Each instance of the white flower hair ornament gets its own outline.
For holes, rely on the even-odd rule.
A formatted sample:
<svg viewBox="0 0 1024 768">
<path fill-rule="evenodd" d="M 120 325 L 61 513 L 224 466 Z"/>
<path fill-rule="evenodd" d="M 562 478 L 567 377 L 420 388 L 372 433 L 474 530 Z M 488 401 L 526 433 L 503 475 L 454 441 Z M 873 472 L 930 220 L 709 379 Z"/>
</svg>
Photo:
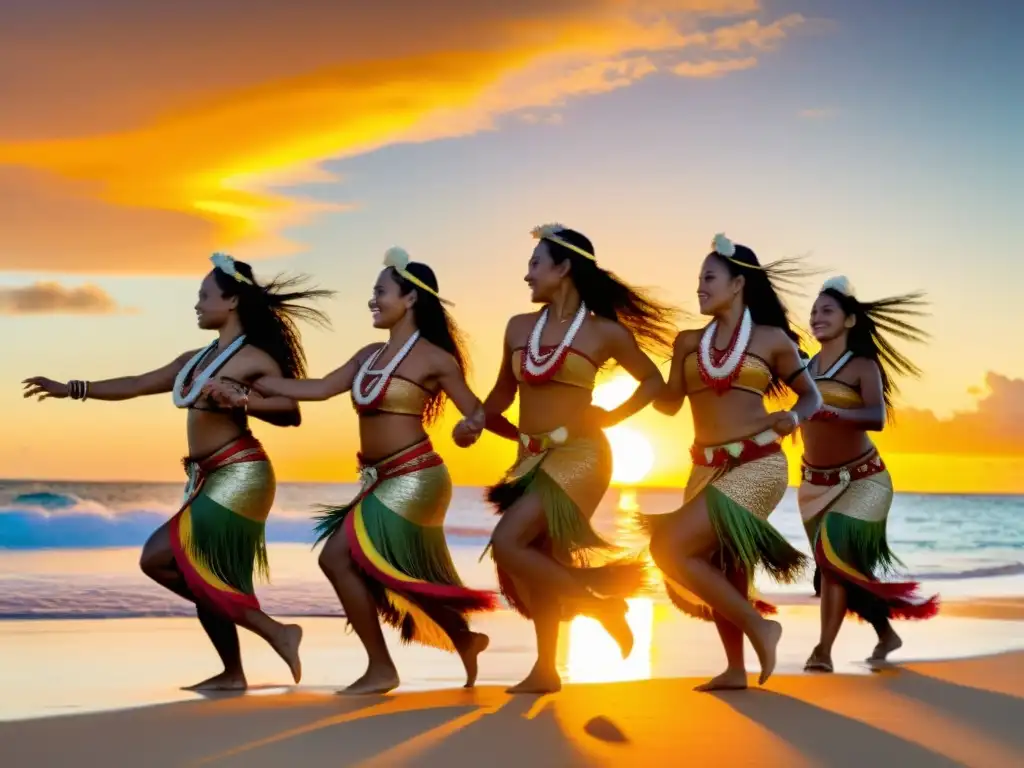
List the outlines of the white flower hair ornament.
<svg viewBox="0 0 1024 768">
<path fill-rule="evenodd" d="M 388 249 L 385 254 L 383 263 L 385 267 L 394 269 L 401 277 L 421 290 L 432 295 L 445 305 L 453 306 L 452 302 L 441 297 L 437 291 L 408 271 L 408 266 L 411 261 L 411 257 L 405 249 L 396 246 Z"/>
<path fill-rule="evenodd" d="M 715 253 L 726 258 L 732 258 L 735 254 L 736 249 L 734 243 L 723 233 L 717 233 L 714 237 L 711 244 L 712 250 Z"/>
<path fill-rule="evenodd" d="M 821 288 L 822 292 L 826 290 L 832 290 L 850 298 L 856 298 L 854 289 L 849 279 L 845 276 L 834 276 L 825 281 Z"/>
<path fill-rule="evenodd" d="M 251 285 L 254 285 L 253 281 L 238 271 L 236 267 L 235 259 L 226 253 L 216 252 L 209 258 L 215 268 L 220 270 L 233 278 L 237 281 Z"/>
<path fill-rule="evenodd" d="M 564 231 L 568 228 L 561 224 L 557 223 L 550 223 L 535 227 L 530 231 L 533 238 L 539 240 L 547 240 L 558 244 L 586 258 L 596 262 L 596 257 L 592 254 L 560 237 L 560 233 Z"/>
</svg>

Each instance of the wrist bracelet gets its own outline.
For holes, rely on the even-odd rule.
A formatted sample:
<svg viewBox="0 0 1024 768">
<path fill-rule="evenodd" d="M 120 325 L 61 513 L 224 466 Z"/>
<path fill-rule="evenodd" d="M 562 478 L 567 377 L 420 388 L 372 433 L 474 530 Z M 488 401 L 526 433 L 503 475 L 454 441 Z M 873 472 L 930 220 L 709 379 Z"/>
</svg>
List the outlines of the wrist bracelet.
<svg viewBox="0 0 1024 768">
<path fill-rule="evenodd" d="M 66 383 L 66 387 L 68 391 L 69 399 L 85 401 L 88 397 L 89 382 L 80 380 L 71 380 Z"/>
</svg>

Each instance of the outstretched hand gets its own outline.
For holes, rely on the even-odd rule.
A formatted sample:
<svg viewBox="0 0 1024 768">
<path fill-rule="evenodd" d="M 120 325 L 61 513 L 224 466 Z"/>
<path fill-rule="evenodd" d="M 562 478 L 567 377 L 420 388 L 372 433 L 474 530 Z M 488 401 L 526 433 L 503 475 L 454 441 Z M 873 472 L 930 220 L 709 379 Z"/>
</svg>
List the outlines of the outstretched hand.
<svg viewBox="0 0 1024 768">
<path fill-rule="evenodd" d="M 66 384 L 43 377 L 32 377 L 22 381 L 24 391 L 23 398 L 37 397 L 39 401 L 49 398 L 63 399 L 69 397 L 68 388 Z"/>
</svg>

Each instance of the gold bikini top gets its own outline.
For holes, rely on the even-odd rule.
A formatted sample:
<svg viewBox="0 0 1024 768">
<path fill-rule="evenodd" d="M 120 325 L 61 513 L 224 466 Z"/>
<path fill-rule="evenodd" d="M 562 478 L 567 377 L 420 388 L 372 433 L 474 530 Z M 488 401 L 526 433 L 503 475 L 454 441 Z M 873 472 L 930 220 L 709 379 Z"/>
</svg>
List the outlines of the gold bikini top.
<svg viewBox="0 0 1024 768">
<path fill-rule="evenodd" d="M 595 387 L 599 367 L 585 355 L 569 347 L 565 358 L 552 375 L 550 381 L 581 388 L 591 390 Z M 525 348 L 516 348 L 512 354 L 512 363 L 516 381 L 523 382 L 522 365 Z M 554 347 L 543 347 L 541 353 L 550 351 Z"/>
<path fill-rule="evenodd" d="M 762 396 L 768 391 L 773 378 L 769 364 L 760 357 L 747 353 L 743 358 L 738 373 L 730 388 Z M 700 374 L 698 362 L 698 352 L 691 352 L 685 357 L 683 366 L 687 394 L 692 395 L 710 388 L 704 382 Z"/>
<path fill-rule="evenodd" d="M 846 351 L 829 370 L 822 374 L 817 374 L 818 357 L 813 358 L 808 365 L 809 369 L 822 397 L 823 403 L 828 406 L 843 409 L 856 409 L 864 406 L 864 402 L 858 388 L 834 378 L 853 357 L 852 353 Z"/>
<path fill-rule="evenodd" d="M 353 398 L 353 407 L 359 415 L 382 414 L 391 414 L 417 416 L 422 416 L 432 396 L 429 391 L 412 381 L 392 375 L 377 403 L 367 406 L 359 406 Z"/>
</svg>

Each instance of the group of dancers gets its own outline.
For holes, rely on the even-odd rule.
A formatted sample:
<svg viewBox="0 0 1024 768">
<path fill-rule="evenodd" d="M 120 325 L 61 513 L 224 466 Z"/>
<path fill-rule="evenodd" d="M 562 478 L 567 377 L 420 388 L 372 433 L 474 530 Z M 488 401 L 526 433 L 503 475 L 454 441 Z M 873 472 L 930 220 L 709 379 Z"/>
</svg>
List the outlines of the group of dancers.
<svg viewBox="0 0 1024 768">
<path fill-rule="evenodd" d="M 604 430 L 649 406 L 671 416 L 689 399 L 696 434 L 682 507 L 672 513 L 639 517 L 650 538 L 649 553 L 673 604 L 687 614 L 715 622 L 727 659 L 726 671 L 699 689 L 746 689 L 744 637 L 760 659 L 760 685 L 772 675 L 782 628 L 751 584 L 758 567 L 778 582 L 793 582 L 810 562 L 768 523 L 789 482 L 783 439 L 800 431 L 804 451 L 798 502 L 821 581 L 821 636 L 805 668 L 830 673 L 832 647 L 847 612 L 871 623 L 879 638 L 871 658 L 880 661 L 902 644 L 889 620 L 930 617 L 938 611 L 938 597 L 922 598 L 915 583 L 890 580 L 898 561 L 886 542 L 886 520 L 893 496 L 892 480 L 868 433 L 885 427 L 897 376 L 919 373 L 890 338 L 921 342 L 926 335 L 910 322 L 923 311 L 921 293 L 865 302 L 843 277 L 826 280 L 813 305 L 809 326 L 821 350 L 808 358 L 780 292 L 804 273 L 793 260 L 761 264 L 753 250 L 717 234 L 700 268 L 697 296 L 706 327 L 676 333 L 678 311 L 599 266 L 592 241 L 577 231 L 555 224 L 538 227 L 525 279 L 538 312 L 514 316 L 506 326 L 498 380 L 482 402 L 466 383 L 466 350 L 433 270 L 398 248 L 388 250 L 369 303 L 374 327 L 388 332 L 388 342 L 369 344 L 323 378 L 308 378 L 297 321 L 328 322 L 310 302 L 332 295 L 284 278 L 261 284 L 246 263 L 215 253 L 195 304 L 199 327 L 219 333 L 216 340 L 148 373 L 103 381 L 26 379 L 24 397 L 114 401 L 171 392 L 175 406 L 188 410 L 187 482 L 181 510 L 152 534 L 142 550 L 140 568 L 152 579 L 193 604 L 225 670 L 192 689 L 242 690 L 246 686 L 236 626 L 265 638 L 300 681 L 302 627 L 280 623 L 261 610 L 253 580 L 268 573 L 264 526 L 276 495 L 272 462 L 248 427 L 248 416 L 282 427 L 301 424 L 299 404 L 349 393 L 359 421 L 361 487 L 354 499 L 339 507 L 323 507 L 316 521 L 319 563 L 368 655 L 368 669 L 343 692 L 379 695 L 400 685 L 381 625 L 394 627 L 403 639 L 458 653 L 470 688 L 489 638 L 470 629 L 469 615 L 498 609 L 497 594 L 465 587 L 447 549 L 443 526 L 452 491 L 451 477 L 426 432 L 450 399 L 462 415 L 452 434 L 458 447 L 471 447 L 486 430 L 518 444 L 517 463 L 486 495 L 500 517 L 488 546 L 504 601 L 535 625 L 537 656 L 533 669 L 510 693 L 549 693 L 561 688 L 555 655 L 560 623 L 580 614 L 596 618 L 627 657 L 634 646 L 625 599 L 649 587 L 647 554 L 625 551 L 597 533 L 590 522 L 611 481 L 612 458 Z M 591 396 L 600 370 L 618 364 L 639 383 L 631 397 L 612 411 L 595 407 Z M 518 425 L 503 416 L 519 396 Z M 655 361 L 672 358 L 667 382 Z M 769 412 L 766 402 L 790 402 L 793 407 Z"/>
</svg>

